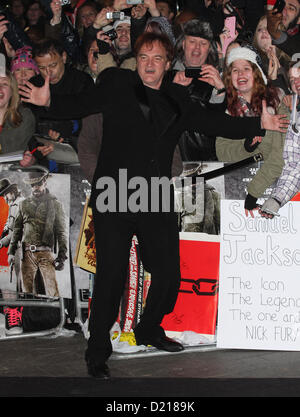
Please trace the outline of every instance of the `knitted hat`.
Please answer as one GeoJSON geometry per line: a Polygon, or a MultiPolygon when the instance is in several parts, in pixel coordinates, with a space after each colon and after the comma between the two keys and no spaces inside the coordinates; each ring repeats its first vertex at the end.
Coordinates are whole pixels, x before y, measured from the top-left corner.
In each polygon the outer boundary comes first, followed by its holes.
{"type": "Polygon", "coordinates": [[[209,22],[207,21],[202,20],[198,19],[194,19],[187,21],[183,26],[183,32],[185,36],[189,36],[198,37],[205,39],[211,42],[212,42],[214,38],[214,34],[211,26],[209,22]]]}
{"type": "Polygon", "coordinates": [[[26,46],[22,48],[17,50],[15,56],[12,60],[11,65],[11,72],[14,73],[17,69],[24,68],[29,68],[34,70],[36,74],[39,74],[39,70],[37,65],[33,58],[32,57],[32,48],[28,46],[26,46]]]}
{"type": "Polygon", "coordinates": [[[116,29],[120,24],[125,23],[131,25],[131,18],[129,16],[125,16],[124,19],[120,20],[116,20],[113,25],[113,28],[116,29]]]}
{"type": "Polygon", "coordinates": [[[236,47],[238,48],[233,48],[229,53],[227,59],[227,64],[228,66],[233,62],[237,60],[241,59],[249,61],[253,63],[257,66],[261,73],[264,82],[267,86],[267,78],[265,74],[260,65],[261,60],[259,56],[254,50],[250,49],[247,47],[236,47]]]}

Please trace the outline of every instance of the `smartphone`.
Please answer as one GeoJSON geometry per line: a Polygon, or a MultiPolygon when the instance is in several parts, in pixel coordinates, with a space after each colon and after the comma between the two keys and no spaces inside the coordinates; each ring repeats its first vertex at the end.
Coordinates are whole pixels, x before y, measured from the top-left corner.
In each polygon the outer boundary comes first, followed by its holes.
{"type": "Polygon", "coordinates": [[[283,9],[284,9],[285,5],[286,4],[284,0],[276,0],[276,2],[274,6],[274,11],[276,8],[276,12],[272,14],[277,14],[282,13],[283,9]]]}
{"type": "Polygon", "coordinates": [[[229,37],[227,37],[224,41],[224,43],[222,49],[222,53],[224,57],[228,46],[236,37],[236,17],[234,16],[229,16],[231,17],[227,17],[224,21],[224,29],[225,27],[229,29],[229,37]]]}
{"type": "Polygon", "coordinates": [[[131,5],[142,4],[144,3],[144,0],[126,0],[126,3],[131,5]]]}
{"type": "Polygon", "coordinates": [[[202,70],[202,68],[200,67],[189,67],[185,69],[185,77],[190,78],[198,78],[202,77],[200,73],[202,70]]]}

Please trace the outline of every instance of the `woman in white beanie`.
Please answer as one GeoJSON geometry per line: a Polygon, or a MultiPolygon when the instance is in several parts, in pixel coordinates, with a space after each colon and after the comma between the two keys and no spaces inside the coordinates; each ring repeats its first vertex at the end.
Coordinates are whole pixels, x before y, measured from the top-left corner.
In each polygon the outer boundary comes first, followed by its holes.
{"type": "MultiPolygon", "coordinates": [[[[269,86],[267,78],[261,66],[259,55],[250,47],[235,47],[228,53],[224,75],[224,82],[226,90],[226,94],[227,108],[226,112],[233,116],[242,117],[254,117],[261,114],[264,105],[266,105],[270,113],[277,113],[288,114],[288,109],[283,105],[279,106],[279,101],[277,90],[273,87],[269,86]]],[[[263,155],[264,161],[254,177],[247,187],[247,193],[245,201],[245,212],[247,216],[250,211],[251,216],[254,217],[253,210],[257,209],[257,199],[263,196],[264,191],[273,184],[281,174],[283,166],[283,150],[285,134],[272,131],[267,131],[264,137],[246,138],[243,140],[230,140],[222,138],[217,138],[216,143],[216,152],[219,161],[228,162],[236,162],[259,153],[263,155]]]]}

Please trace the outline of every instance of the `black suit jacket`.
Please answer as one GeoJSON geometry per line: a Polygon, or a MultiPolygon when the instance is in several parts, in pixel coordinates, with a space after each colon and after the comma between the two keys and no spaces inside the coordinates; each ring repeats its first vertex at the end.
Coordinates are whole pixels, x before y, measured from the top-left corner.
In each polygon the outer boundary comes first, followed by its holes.
{"type": "Polygon", "coordinates": [[[240,139],[250,135],[255,136],[263,136],[265,132],[260,129],[260,118],[234,118],[224,113],[205,110],[199,105],[191,101],[185,87],[164,80],[160,90],[168,105],[169,115],[163,126],[162,132],[156,133],[149,114],[150,108],[145,88],[137,72],[116,68],[110,68],[102,72],[98,83],[93,89],[81,94],[57,97],[51,95],[51,105],[48,111],[48,117],[71,118],[81,118],[90,114],[103,113],[103,142],[96,169],[93,184],[99,177],[106,176],[113,177],[118,183],[119,169],[126,169],[128,179],[137,176],[143,177],[148,180],[153,177],[171,176],[171,167],[174,150],[182,132],[188,129],[198,130],[208,135],[227,137],[233,139],[240,139]]]}

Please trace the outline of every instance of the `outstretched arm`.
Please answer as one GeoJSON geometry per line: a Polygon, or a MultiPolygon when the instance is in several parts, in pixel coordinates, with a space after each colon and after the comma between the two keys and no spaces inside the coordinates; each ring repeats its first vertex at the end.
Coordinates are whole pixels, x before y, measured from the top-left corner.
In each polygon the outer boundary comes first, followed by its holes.
{"type": "Polygon", "coordinates": [[[231,139],[242,139],[248,136],[254,137],[257,136],[264,136],[265,134],[264,130],[273,130],[285,133],[289,123],[285,115],[272,115],[268,113],[266,103],[263,101],[263,110],[261,118],[257,117],[251,118],[232,117],[225,113],[219,112],[215,112],[211,110],[206,110],[196,103],[192,104],[190,113],[188,111],[188,119],[185,127],[190,130],[192,129],[203,133],[210,136],[220,136],[231,139]]]}
{"type": "Polygon", "coordinates": [[[48,75],[45,79],[44,85],[40,88],[27,81],[24,86],[19,86],[19,92],[22,97],[23,102],[33,104],[37,106],[42,106],[47,107],[47,117],[50,119],[64,120],[65,119],[77,119],[85,117],[91,114],[102,113],[107,107],[111,103],[112,91],[114,84],[114,73],[120,70],[117,68],[110,68],[102,72],[99,84],[81,93],[66,95],[51,95],[50,90],[49,79],[48,75]]]}

